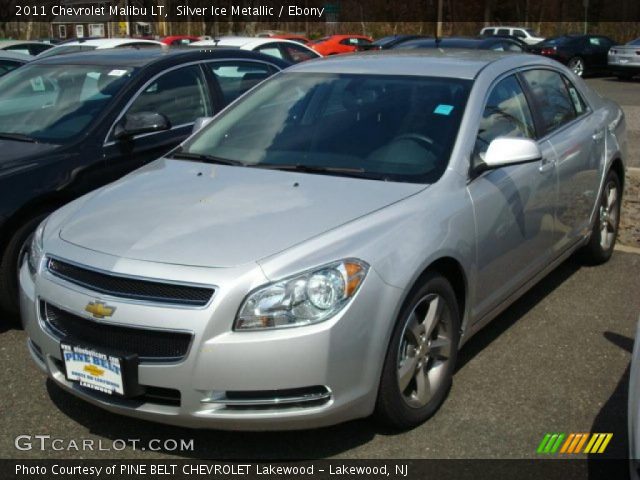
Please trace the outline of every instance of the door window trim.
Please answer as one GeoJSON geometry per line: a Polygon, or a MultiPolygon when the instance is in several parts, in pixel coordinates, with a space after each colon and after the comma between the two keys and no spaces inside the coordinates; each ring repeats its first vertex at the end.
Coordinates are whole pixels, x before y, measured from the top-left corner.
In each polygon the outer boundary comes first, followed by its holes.
{"type": "MultiPolygon", "coordinates": [[[[539,144],[550,139],[551,137],[572,127],[579,121],[586,118],[593,113],[593,110],[580,88],[573,82],[572,83],[563,72],[557,69],[547,66],[528,66],[519,69],[518,73],[522,74],[527,71],[534,70],[544,70],[551,71],[558,74],[562,77],[566,77],[566,80],[570,82],[581,96],[586,108],[585,112],[581,115],[577,115],[570,121],[563,124],[551,131],[536,139],[539,144]]],[[[535,101],[534,103],[535,114],[536,118],[540,115],[539,107],[535,101]]],[[[529,90],[529,86],[525,83],[526,90],[529,90]]],[[[569,97],[573,108],[573,103],[569,97]]],[[[567,90],[567,95],[570,95],[567,90]]]]}

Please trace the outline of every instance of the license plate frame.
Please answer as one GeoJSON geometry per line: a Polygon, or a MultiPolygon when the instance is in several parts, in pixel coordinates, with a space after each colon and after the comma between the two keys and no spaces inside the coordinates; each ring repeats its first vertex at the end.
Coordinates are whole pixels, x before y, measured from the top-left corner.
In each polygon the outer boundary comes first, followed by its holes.
{"type": "Polygon", "coordinates": [[[91,346],[70,339],[66,339],[60,342],[60,348],[65,377],[67,381],[72,382],[86,389],[115,397],[130,398],[144,393],[144,388],[139,385],[138,378],[139,359],[137,355],[91,346]]]}

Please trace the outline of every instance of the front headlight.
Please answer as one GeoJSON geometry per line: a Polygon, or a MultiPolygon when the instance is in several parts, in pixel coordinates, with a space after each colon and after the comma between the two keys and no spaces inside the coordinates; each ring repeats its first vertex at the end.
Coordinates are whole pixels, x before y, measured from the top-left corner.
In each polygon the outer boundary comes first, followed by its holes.
{"type": "Polygon", "coordinates": [[[326,320],[337,313],[357,291],[365,277],[369,266],[360,260],[349,259],[327,265],[274,283],[260,288],[249,295],[243,303],[235,321],[235,330],[275,329],[308,325],[326,320]]]}
{"type": "Polygon", "coordinates": [[[44,255],[43,238],[47,219],[43,220],[33,234],[28,253],[28,264],[30,272],[33,276],[37,271],[44,255]]]}

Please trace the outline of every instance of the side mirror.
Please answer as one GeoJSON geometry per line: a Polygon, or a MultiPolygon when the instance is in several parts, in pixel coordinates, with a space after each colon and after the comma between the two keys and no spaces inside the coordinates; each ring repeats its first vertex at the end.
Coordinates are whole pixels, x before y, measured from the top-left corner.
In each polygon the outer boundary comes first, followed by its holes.
{"type": "Polygon", "coordinates": [[[165,115],[155,112],[139,112],[126,114],[116,125],[114,131],[114,137],[117,139],[129,138],[141,134],[168,130],[172,127],[169,120],[165,115]]]}
{"type": "Polygon", "coordinates": [[[487,168],[494,168],[539,160],[542,158],[542,154],[537,143],[533,140],[524,138],[510,138],[500,137],[495,139],[490,143],[483,160],[487,168]]]}
{"type": "Polygon", "coordinates": [[[213,120],[213,117],[200,117],[195,120],[195,121],[193,125],[192,131],[192,135],[199,131],[207,125],[213,120]]]}

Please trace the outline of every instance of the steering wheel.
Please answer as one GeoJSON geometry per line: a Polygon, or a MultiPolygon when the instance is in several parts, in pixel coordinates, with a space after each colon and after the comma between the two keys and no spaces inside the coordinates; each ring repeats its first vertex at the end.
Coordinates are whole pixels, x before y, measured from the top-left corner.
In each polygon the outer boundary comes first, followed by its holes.
{"type": "Polygon", "coordinates": [[[394,142],[404,140],[410,140],[420,144],[430,149],[434,147],[435,143],[431,138],[425,135],[417,133],[405,133],[396,137],[391,141],[394,142]]]}

